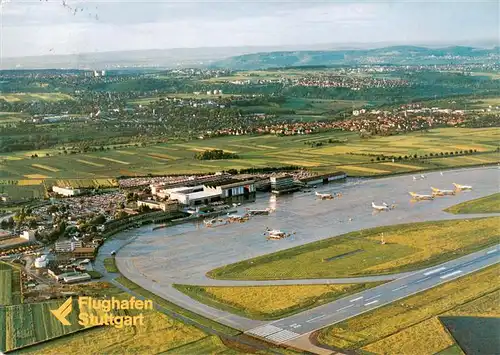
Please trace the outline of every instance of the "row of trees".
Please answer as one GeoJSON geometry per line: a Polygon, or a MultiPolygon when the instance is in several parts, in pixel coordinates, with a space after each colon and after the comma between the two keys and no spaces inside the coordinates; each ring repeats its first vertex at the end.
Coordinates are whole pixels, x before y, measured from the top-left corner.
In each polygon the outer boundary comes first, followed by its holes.
{"type": "MultiPolygon", "coordinates": [[[[423,159],[437,157],[455,156],[472,154],[477,153],[477,149],[471,149],[452,152],[454,151],[448,152],[432,153],[421,155],[420,156],[417,154],[401,156],[391,156],[379,155],[371,159],[372,162],[377,161],[382,161],[394,159],[395,160],[404,160],[419,159],[423,159]]],[[[497,147],[497,151],[499,150],[497,147]]]]}
{"type": "Polygon", "coordinates": [[[202,160],[214,160],[233,159],[239,159],[238,155],[234,153],[224,152],[223,150],[215,149],[213,150],[206,150],[202,152],[199,152],[194,155],[195,159],[202,160]]]}

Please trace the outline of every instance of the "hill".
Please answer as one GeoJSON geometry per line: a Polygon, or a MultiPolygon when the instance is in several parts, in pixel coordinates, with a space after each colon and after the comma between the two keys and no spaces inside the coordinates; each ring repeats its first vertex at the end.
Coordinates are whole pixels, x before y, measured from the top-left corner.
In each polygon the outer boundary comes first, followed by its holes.
{"type": "Polygon", "coordinates": [[[284,51],[264,52],[235,56],[214,62],[211,66],[214,67],[247,70],[283,67],[348,65],[371,64],[388,64],[409,65],[432,64],[454,64],[490,61],[495,58],[499,58],[499,46],[491,49],[481,49],[472,47],[460,46],[441,48],[429,48],[413,46],[392,46],[375,49],[347,50],[292,51],[284,51]]]}

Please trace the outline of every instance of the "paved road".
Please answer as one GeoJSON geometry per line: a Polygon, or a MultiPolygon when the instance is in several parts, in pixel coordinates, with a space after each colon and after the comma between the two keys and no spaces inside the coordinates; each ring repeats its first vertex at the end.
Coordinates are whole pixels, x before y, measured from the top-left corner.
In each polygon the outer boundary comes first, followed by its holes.
{"type": "Polygon", "coordinates": [[[499,262],[500,244],[495,246],[428,269],[416,272],[410,275],[351,296],[315,308],[247,331],[251,335],[261,337],[276,343],[289,343],[294,339],[313,331],[369,311],[408,296],[428,289],[468,274],[499,262]]]}

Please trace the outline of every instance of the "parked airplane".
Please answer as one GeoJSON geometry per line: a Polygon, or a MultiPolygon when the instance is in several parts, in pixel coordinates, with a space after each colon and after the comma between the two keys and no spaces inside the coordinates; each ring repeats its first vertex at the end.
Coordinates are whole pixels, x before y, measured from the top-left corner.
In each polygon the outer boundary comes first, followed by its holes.
{"type": "Polygon", "coordinates": [[[331,194],[325,193],[321,193],[315,192],[315,195],[318,197],[322,200],[330,199],[334,199],[334,196],[331,194]]]}
{"type": "Polygon", "coordinates": [[[471,190],[472,188],[472,186],[468,185],[462,185],[454,183],[452,184],[456,187],[454,188],[459,191],[464,190],[471,190]]]}
{"type": "Polygon", "coordinates": [[[412,197],[412,199],[417,200],[433,200],[434,198],[434,196],[432,195],[418,194],[413,192],[409,192],[409,193],[412,197]]]}
{"type": "Polygon", "coordinates": [[[385,202],[381,205],[376,205],[375,202],[372,202],[372,208],[378,211],[389,211],[390,209],[390,208],[385,202]]]}
{"type": "Polygon", "coordinates": [[[418,177],[414,176],[413,175],[413,179],[414,181],[418,180],[421,180],[426,179],[426,176],[422,174],[418,177]]]}
{"type": "Polygon", "coordinates": [[[281,239],[290,237],[293,234],[295,234],[295,232],[289,233],[279,230],[272,230],[268,228],[266,228],[266,232],[263,234],[266,235],[267,233],[267,239],[281,239]]]}
{"type": "Polygon", "coordinates": [[[431,188],[433,192],[433,196],[440,196],[451,195],[455,195],[456,193],[456,191],[454,190],[442,190],[437,188],[431,187],[431,188]]]}

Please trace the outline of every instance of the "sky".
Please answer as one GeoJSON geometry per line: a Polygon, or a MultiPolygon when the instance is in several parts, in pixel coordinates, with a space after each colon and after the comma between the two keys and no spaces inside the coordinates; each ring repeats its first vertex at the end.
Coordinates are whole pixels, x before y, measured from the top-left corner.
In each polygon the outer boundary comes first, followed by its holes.
{"type": "Polygon", "coordinates": [[[290,0],[286,1],[242,0],[197,1],[181,0],[174,1],[166,0],[1,0],[0,47],[2,57],[68,54],[127,50],[210,47],[307,45],[327,43],[343,45],[356,43],[373,44],[425,44],[445,43],[450,44],[498,39],[500,31],[500,6],[498,1],[425,0],[415,1],[400,0],[374,1],[327,1],[290,0]]]}

